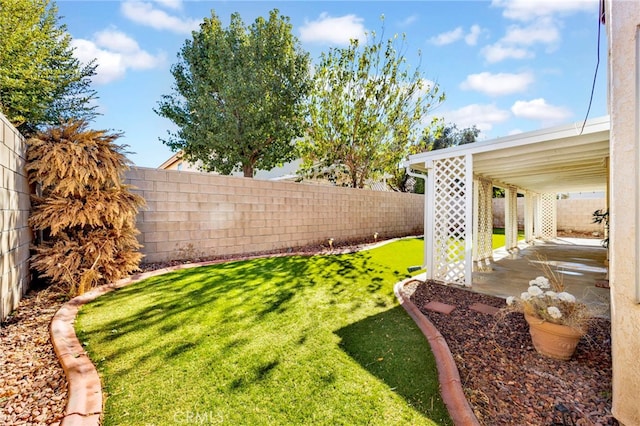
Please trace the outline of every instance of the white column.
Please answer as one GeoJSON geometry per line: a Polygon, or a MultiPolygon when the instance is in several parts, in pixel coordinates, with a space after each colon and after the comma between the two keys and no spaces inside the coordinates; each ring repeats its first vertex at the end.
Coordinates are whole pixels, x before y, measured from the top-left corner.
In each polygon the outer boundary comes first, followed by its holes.
{"type": "Polygon", "coordinates": [[[479,237],[479,232],[481,216],[480,211],[480,200],[481,194],[480,181],[476,179],[473,179],[473,210],[474,214],[473,219],[473,230],[472,255],[474,264],[480,260],[479,237]]]}
{"type": "Polygon", "coordinates": [[[467,154],[465,160],[465,189],[466,187],[465,196],[465,254],[464,258],[465,266],[465,286],[470,287],[472,286],[473,258],[472,254],[473,240],[474,236],[472,222],[473,224],[473,197],[474,193],[473,188],[473,159],[472,154],[467,154]]]}
{"type": "Polygon", "coordinates": [[[517,188],[510,186],[505,189],[505,249],[510,250],[517,248],[517,188]]]}
{"type": "Polygon", "coordinates": [[[427,171],[427,176],[425,180],[425,208],[424,231],[424,265],[426,269],[426,275],[427,279],[434,279],[434,216],[435,190],[435,185],[433,165],[431,161],[424,164],[427,171]]]}
{"type": "Polygon", "coordinates": [[[533,240],[534,236],[534,195],[530,192],[526,191],[525,194],[525,202],[524,221],[525,240],[528,244],[533,240]]]}

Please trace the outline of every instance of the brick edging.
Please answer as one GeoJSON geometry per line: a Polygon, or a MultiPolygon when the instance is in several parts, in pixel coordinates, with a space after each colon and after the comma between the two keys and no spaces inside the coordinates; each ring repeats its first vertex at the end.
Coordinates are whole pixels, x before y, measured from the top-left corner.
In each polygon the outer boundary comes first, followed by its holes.
{"type": "Polygon", "coordinates": [[[458,370],[447,343],[445,339],[433,324],[425,317],[414,303],[402,294],[403,286],[416,279],[412,278],[396,283],[394,290],[396,297],[401,305],[418,326],[430,344],[437,366],[442,398],[453,421],[456,426],[479,426],[478,420],[464,394],[458,370]]]}
{"type": "Polygon", "coordinates": [[[201,266],[198,264],[185,264],[134,275],[111,284],[104,285],[82,295],[74,298],[63,305],[54,315],[50,324],[50,335],[54,350],[66,376],[68,392],[67,402],[63,415],[61,426],[100,426],[103,412],[103,398],[100,378],[96,369],[79,340],[75,332],[74,324],[77,313],[83,305],[92,301],[104,294],[147,278],[190,267],[201,266]]]}

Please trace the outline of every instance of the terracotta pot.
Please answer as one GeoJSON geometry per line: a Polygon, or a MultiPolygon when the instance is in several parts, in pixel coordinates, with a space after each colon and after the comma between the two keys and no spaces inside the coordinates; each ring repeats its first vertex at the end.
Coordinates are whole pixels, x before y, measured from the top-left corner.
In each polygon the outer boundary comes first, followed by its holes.
{"type": "Polygon", "coordinates": [[[583,333],[569,326],[551,323],[529,315],[525,314],[525,318],[529,325],[529,329],[533,344],[536,350],[542,355],[561,360],[569,360],[572,356],[583,333]]]}

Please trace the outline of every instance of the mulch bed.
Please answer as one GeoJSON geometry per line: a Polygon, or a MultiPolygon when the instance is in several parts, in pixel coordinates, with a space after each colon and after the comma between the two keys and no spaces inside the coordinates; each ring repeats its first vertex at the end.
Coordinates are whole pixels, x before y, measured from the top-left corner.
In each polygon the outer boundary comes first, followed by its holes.
{"type": "Polygon", "coordinates": [[[496,315],[484,314],[467,308],[476,302],[500,308],[506,307],[504,299],[472,292],[468,290],[428,281],[415,285],[411,300],[436,327],[446,340],[459,370],[464,391],[479,421],[486,425],[552,425],[559,417],[555,407],[560,403],[569,410],[569,414],[576,425],[618,425],[611,413],[611,354],[610,321],[605,319],[594,319],[586,336],[582,338],[572,359],[568,361],[560,361],[544,357],[536,352],[532,345],[527,324],[522,314],[502,310],[496,315]],[[427,310],[423,306],[431,300],[457,306],[449,315],[427,310]]]}
{"type": "Polygon", "coordinates": [[[64,302],[55,292],[47,290],[36,290],[28,293],[22,300],[19,306],[5,322],[0,325],[0,425],[58,425],[62,419],[67,399],[67,384],[64,373],[58,361],[50,341],[49,326],[52,317],[64,302]]]}

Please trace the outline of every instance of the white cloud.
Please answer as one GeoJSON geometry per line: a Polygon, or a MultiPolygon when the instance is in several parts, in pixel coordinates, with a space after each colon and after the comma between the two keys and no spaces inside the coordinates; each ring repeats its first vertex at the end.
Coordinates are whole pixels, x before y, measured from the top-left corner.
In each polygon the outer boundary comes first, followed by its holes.
{"type": "Polygon", "coordinates": [[[464,32],[462,27],[458,27],[451,31],[439,34],[429,39],[429,42],[435,45],[440,46],[447,45],[456,42],[464,37],[464,32]]]}
{"type": "Polygon", "coordinates": [[[344,45],[348,44],[351,39],[365,40],[366,36],[366,30],[363,24],[364,19],[352,14],[339,17],[332,17],[324,11],[317,20],[311,21],[305,21],[305,23],[300,29],[300,40],[304,42],[314,42],[344,45]]]}
{"type": "Polygon", "coordinates": [[[466,79],[461,83],[460,88],[464,90],[474,90],[492,96],[501,96],[525,91],[534,80],[533,76],[530,72],[518,73],[501,73],[493,74],[486,71],[481,73],[468,75],[466,79]]]}
{"type": "Polygon", "coordinates": [[[457,125],[461,129],[470,127],[474,125],[483,132],[487,132],[493,129],[493,125],[506,121],[510,116],[509,111],[500,109],[495,104],[471,104],[456,110],[442,113],[446,121],[457,125]]]}
{"type": "Polygon", "coordinates": [[[465,37],[465,41],[467,45],[474,46],[477,44],[478,39],[482,32],[481,26],[477,25],[472,25],[471,29],[470,27],[470,31],[465,37]]]}
{"type": "Polygon", "coordinates": [[[502,43],[511,44],[516,44],[528,46],[536,43],[551,44],[558,42],[560,39],[560,33],[556,25],[549,19],[540,19],[525,27],[514,25],[509,27],[505,35],[501,40],[502,43]]]}
{"type": "Polygon", "coordinates": [[[168,9],[181,10],[182,8],[182,0],[154,0],[158,3],[168,9]]]}
{"type": "Polygon", "coordinates": [[[429,39],[428,42],[435,45],[440,46],[451,44],[460,40],[464,40],[467,45],[474,46],[476,45],[479,37],[483,31],[479,25],[474,24],[470,28],[467,34],[462,27],[458,27],[453,30],[439,34],[429,39]]]}
{"type": "Polygon", "coordinates": [[[518,24],[509,26],[502,38],[493,44],[485,47],[481,52],[489,63],[495,63],[507,59],[526,59],[534,56],[532,46],[541,44],[546,47],[547,51],[553,51],[561,41],[562,16],[591,9],[597,6],[597,0],[566,0],[562,1],[552,0],[492,0],[492,6],[503,8],[503,16],[508,19],[520,21],[518,24]]]}
{"type": "Polygon", "coordinates": [[[89,40],[77,38],[72,39],[72,46],[74,50],[74,56],[81,62],[86,64],[95,59],[97,64],[96,75],[91,78],[97,84],[104,84],[123,78],[128,69],[141,70],[156,68],[165,62],[166,56],[162,52],[157,55],[153,55],[141,49],[137,42],[122,32],[112,29],[108,29],[94,34],[93,40],[89,40]]]}
{"type": "Polygon", "coordinates": [[[547,104],[546,100],[542,98],[538,98],[530,101],[516,101],[511,108],[512,113],[517,117],[522,118],[541,121],[545,126],[566,122],[572,115],[571,111],[564,107],[551,105],[547,104]]]}
{"type": "Polygon", "coordinates": [[[418,15],[414,14],[409,16],[400,22],[400,27],[404,27],[409,26],[418,21],[418,15]]]}
{"type": "Polygon", "coordinates": [[[589,12],[598,10],[598,0],[538,0],[534,1],[530,0],[492,0],[492,6],[496,7],[503,8],[503,16],[509,19],[524,21],[530,21],[537,18],[561,14],[567,14],[585,11],[589,12]]]}
{"type": "MultiPolygon", "coordinates": [[[[126,18],[136,23],[153,28],[157,30],[168,30],[177,33],[188,34],[199,27],[201,20],[198,20],[173,16],[162,10],[156,9],[152,3],[133,1],[126,1],[121,4],[121,11],[126,18]]],[[[167,1],[162,3],[166,5],[167,1]]]]}
{"type": "Polygon", "coordinates": [[[486,61],[490,63],[497,63],[509,58],[514,59],[524,59],[531,58],[535,55],[529,50],[524,48],[504,45],[499,42],[495,44],[486,46],[481,50],[481,54],[484,56],[486,61]]]}
{"type": "Polygon", "coordinates": [[[524,132],[520,129],[516,129],[518,128],[510,130],[507,134],[508,136],[512,136],[523,133],[524,132]]]}

